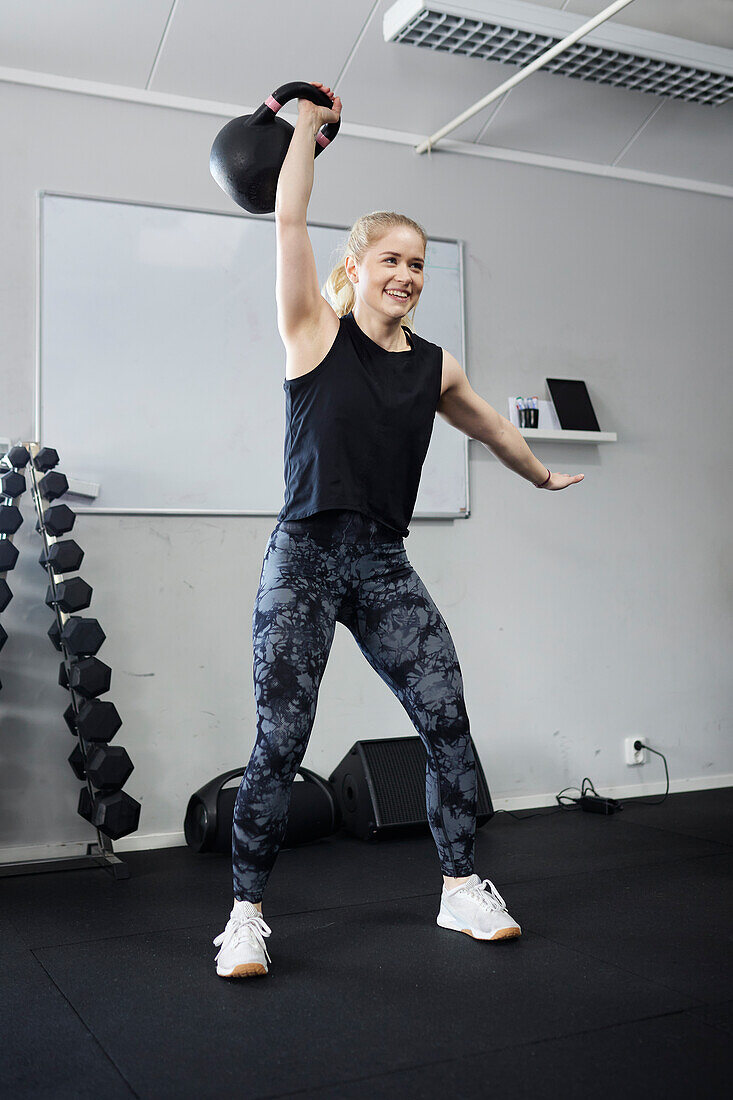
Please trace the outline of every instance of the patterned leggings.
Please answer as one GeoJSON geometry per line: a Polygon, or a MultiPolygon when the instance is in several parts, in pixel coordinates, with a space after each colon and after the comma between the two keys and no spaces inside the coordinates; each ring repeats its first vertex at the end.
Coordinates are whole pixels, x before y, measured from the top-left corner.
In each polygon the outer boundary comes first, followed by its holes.
{"type": "Polygon", "coordinates": [[[354,510],[327,510],[304,519],[278,522],[267,544],[253,615],[253,671],[258,733],[235,803],[232,842],[234,897],[259,903],[286,830],[292,785],[306,751],[315,717],[318,693],[338,620],[349,629],[367,660],[402,703],[426,749],[426,810],[444,875],[463,878],[473,872],[476,805],[476,774],[460,667],[449,629],[407,556],[402,538],[394,530],[354,510]]]}

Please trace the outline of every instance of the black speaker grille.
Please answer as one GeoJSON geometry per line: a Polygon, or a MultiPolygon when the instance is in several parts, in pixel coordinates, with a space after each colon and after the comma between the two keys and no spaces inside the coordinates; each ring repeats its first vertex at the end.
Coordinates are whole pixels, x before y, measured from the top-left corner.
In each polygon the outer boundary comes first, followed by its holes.
{"type": "Polygon", "coordinates": [[[426,751],[419,737],[402,738],[360,742],[368,775],[373,779],[373,798],[376,823],[406,824],[426,822],[425,773],[427,761],[426,751]]]}

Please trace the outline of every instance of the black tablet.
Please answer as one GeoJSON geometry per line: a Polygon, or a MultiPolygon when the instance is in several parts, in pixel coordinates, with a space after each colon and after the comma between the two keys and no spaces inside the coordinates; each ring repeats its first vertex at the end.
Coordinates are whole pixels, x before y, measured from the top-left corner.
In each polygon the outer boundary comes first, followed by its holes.
{"type": "Polygon", "coordinates": [[[581,380],[551,379],[549,377],[546,381],[562,429],[601,431],[593,409],[585,382],[581,380]]]}

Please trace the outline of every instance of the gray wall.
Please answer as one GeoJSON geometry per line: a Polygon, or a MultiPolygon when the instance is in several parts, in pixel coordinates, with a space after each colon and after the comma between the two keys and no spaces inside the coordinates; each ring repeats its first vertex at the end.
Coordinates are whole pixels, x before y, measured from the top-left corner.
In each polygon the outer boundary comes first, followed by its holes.
{"type": "MultiPolygon", "coordinates": [[[[449,624],[461,662],[473,735],[498,806],[537,805],[588,774],[605,794],[664,790],[660,758],[633,770],[623,764],[622,738],[639,734],[667,756],[674,790],[731,783],[730,625],[731,313],[729,301],[733,228],[729,199],[445,153],[419,158],[410,149],[343,136],[318,163],[310,213],[313,221],[348,226],[361,212],[386,207],[409,212],[433,235],[466,239],[467,371],[476,390],[505,416],[507,394],[541,394],[547,374],[586,379],[602,429],[619,432],[617,445],[534,444],[533,451],[553,470],[585,473],[585,481],[560,493],[538,492],[475,441],[470,444],[471,518],[465,521],[415,521],[405,547],[449,624]]],[[[182,843],[182,820],[189,794],[218,771],[246,764],[256,732],[251,673],[251,613],[272,518],[80,516],[73,533],[87,554],[80,574],[95,588],[92,609],[108,635],[99,656],[114,668],[111,693],[125,723],[116,740],[128,749],[136,767],[125,789],[143,804],[140,832],[119,842],[118,849],[182,843]]],[[[2,141],[1,436],[32,439],[35,359],[36,193],[40,189],[232,212],[208,173],[208,149],[224,119],[27,87],[0,85],[2,141]]],[[[79,786],[65,761],[74,743],[60,717],[69,697],[55,684],[59,657],[47,640],[46,576],[36,563],[41,544],[26,495],[18,568],[8,577],[16,597],[2,617],[10,638],[0,657],[2,742],[0,857],[68,851],[95,835],[75,812],[79,786]]],[[[304,765],[327,775],[357,739],[415,733],[405,713],[339,624],[304,765]]]]}

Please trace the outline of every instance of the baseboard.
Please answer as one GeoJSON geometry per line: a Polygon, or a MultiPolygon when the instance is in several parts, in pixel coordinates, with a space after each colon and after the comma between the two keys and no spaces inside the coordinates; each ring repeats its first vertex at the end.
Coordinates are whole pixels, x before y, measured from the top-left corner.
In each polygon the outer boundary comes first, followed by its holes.
{"type": "MultiPolygon", "coordinates": [[[[658,781],[652,782],[638,783],[614,787],[600,785],[595,788],[600,796],[614,798],[618,800],[638,797],[663,796],[667,783],[658,781]]],[[[556,805],[556,792],[551,792],[522,796],[509,796],[495,795],[492,791],[492,802],[495,809],[509,810],[528,809],[556,805]]],[[[715,776],[670,780],[669,793],[679,793],[721,788],[733,786],[733,773],[715,776]]],[[[578,798],[579,790],[570,789],[564,793],[578,798]]]]}
{"type": "MultiPolygon", "coordinates": [[[[96,832],[88,838],[78,842],[0,848],[0,864],[71,857],[85,855],[87,843],[96,843],[96,832]]],[[[134,834],[114,843],[114,851],[118,853],[151,850],[182,846],[186,844],[184,833],[180,831],[160,834],[134,834]]],[[[521,810],[556,805],[556,792],[549,793],[506,797],[491,795],[494,808],[498,810],[521,810]]],[[[670,794],[728,787],[733,786],[733,774],[675,780],[670,782],[670,794]]],[[[655,782],[629,785],[621,787],[598,787],[600,796],[620,799],[651,796],[662,796],[666,785],[655,782]]],[[[570,791],[574,796],[579,792],[570,791]]]]}

